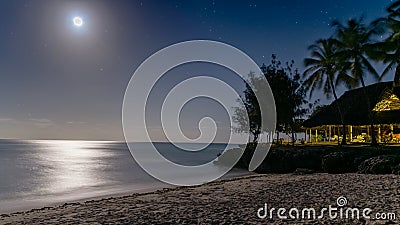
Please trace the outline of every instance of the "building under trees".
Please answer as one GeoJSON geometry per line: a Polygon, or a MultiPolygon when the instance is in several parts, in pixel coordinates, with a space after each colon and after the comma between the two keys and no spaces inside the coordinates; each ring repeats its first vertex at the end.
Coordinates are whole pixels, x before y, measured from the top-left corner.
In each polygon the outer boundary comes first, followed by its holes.
{"type": "Polygon", "coordinates": [[[373,120],[376,137],[378,143],[400,143],[400,86],[394,86],[394,82],[381,82],[367,86],[347,91],[337,100],[315,112],[310,118],[303,123],[303,127],[305,128],[306,136],[308,142],[325,142],[332,141],[339,142],[343,137],[343,130],[342,123],[338,110],[339,106],[343,115],[344,124],[346,125],[346,140],[349,142],[371,142],[371,119],[373,120]],[[367,109],[372,108],[372,113],[367,109]],[[369,103],[371,107],[368,107],[368,101],[369,103]]]}

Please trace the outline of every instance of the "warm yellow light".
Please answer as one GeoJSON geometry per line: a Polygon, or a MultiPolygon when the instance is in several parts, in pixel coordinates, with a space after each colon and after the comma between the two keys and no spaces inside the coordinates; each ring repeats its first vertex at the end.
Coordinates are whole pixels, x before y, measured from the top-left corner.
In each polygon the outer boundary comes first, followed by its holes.
{"type": "Polygon", "coordinates": [[[374,111],[384,111],[399,110],[400,108],[400,100],[396,95],[392,94],[390,94],[390,96],[386,98],[385,98],[376,104],[373,110],[374,111]]]}

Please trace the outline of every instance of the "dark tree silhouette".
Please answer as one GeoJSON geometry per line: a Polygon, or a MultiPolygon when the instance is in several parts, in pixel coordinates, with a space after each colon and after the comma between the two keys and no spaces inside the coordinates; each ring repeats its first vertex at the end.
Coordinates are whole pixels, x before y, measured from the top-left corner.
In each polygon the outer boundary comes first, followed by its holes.
{"type": "MultiPolygon", "coordinates": [[[[253,137],[252,143],[257,141],[261,132],[261,114],[259,105],[256,97],[253,91],[248,83],[246,83],[246,87],[244,91],[242,99],[238,99],[237,101],[242,101],[245,107],[245,109],[238,107],[235,108],[235,113],[233,117],[233,121],[238,125],[234,129],[237,133],[245,132],[249,132],[249,130],[253,137]]],[[[249,81],[253,83],[257,83],[258,78],[255,76],[254,72],[250,72],[249,77],[249,81]]]]}
{"type": "Polygon", "coordinates": [[[374,51],[375,49],[374,59],[381,61],[387,65],[382,74],[379,79],[381,79],[387,75],[391,70],[394,70],[394,86],[400,86],[400,1],[396,1],[390,5],[387,9],[388,15],[387,17],[379,19],[374,23],[384,25],[388,29],[389,33],[388,37],[386,38],[384,42],[376,43],[374,51]]]}
{"type": "MultiPolygon", "coordinates": [[[[274,96],[277,118],[277,125],[276,130],[279,138],[279,132],[292,133],[292,142],[294,145],[295,139],[294,134],[299,126],[296,122],[296,119],[305,115],[309,111],[302,106],[308,103],[306,99],[306,93],[303,87],[298,70],[294,69],[293,62],[287,63],[285,67],[282,66],[281,62],[277,60],[275,55],[272,55],[272,60],[269,66],[262,65],[261,69],[271,88],[274,96]]],[[[247,132],[249,129],[253,136],[253,142],[257,142],[261,132],[260,127],[261,117],[258,103],[253,91],[250,88],[247,84],[243,97],[243,101],[247,111],[236,107],[233,119],[238,125],[235,130],[239,132],[247,132]],[[247,112],[249,118],[250,124],[245,123],[245,113],[247,112]]],[[[253,76],[253,79],[258,79],[253,76]]]]}
{"type": "MultiPolygon", "coordinates": [[[[316,89],[322,89],[328,100],[333,95],[336,102],[336,106],[338,111],[343,128],[344,133],[344,137],[346,137],[346,126],[344,122],[344,116],[342,111],[342,107],[337,100],[338,98],[336,91],[336,86],[341,83],[343,83],[349,88],[354,87],[357,83],[355,79],[348,75],[347,75],[345,70],[346,66],[336,58],[336,53],[338,48],[332,39],[321,39],[309,47],[311,53],[311,57],[304,60],[304,65],[307,67],[303,74],[305,81],[304,80],[305,91],[309,93],[310,98],[316,89]]],[[[346,144],[346,138],[342,138],[342,145],[346,144]]]]}
{"type": "Polygon", "coordinates": [[[365,90],[365,78],[368,74],[377,80],[379,76],[378,74],[370,62],[369,57],[373,51],[372,51],[374,42],[373,37],[381,32],[375,24],[367,25],[363,24],[362,19],[351,19],[344,25],[337,21],[333,21],[333,26],[336,27],[336,36],[334,40],[338,48],[336,55],[337,59],[344,65],[348,65],[347,69],[356,80],[360,83],[364,90],[366,102],[369,112],[369,118],[371,129],[371,133],[372,145],[377,145],[376,136],[374,125],[371,102],[365,90]]]}

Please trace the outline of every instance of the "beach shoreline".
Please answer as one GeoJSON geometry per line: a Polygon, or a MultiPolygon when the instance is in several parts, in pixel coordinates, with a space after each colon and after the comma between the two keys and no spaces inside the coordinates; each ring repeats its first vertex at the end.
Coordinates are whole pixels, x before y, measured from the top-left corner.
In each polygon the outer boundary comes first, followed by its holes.
{"type": "MultiPolygon", "coordinates": [[[[63,193],[47,196],[43,196],[40,198],[25,199],[16,201],[15,199],[7,200],[2,200],[0,206],[0,215],[11,214],[19,212],[28,211],[36,209],[52,207],[56,207],[62,204],[69,203],[84,202],[86,201],[99,200],[112,197],[121,197],[133,194],[142,194],[149,193],[168,188],[176,188],[179,186],[176,186],[158,181],[154,183],[142,184],[116,185],[109,187],[107,187],[103,190],[94,190],[90,187],[86,189],[80,189],[78,195],[76,192],[67,194],[63,193]]],[[[232,170],[217,180],[217,181],[228,180],[250,175],[255,174],[255,173],[240,169],[234,168],[232,170]]]]}
{"type": "Polygon", "coordinates": [[[62,204],[66,204],[72,203],[81,202],[104,199],[112,197],[121,197],[135,193],[147,193],[152,192],[168,187],[166,184],[164,188],[159,186],[152,188],[147,187],[142,189],[136,189],[133,191],[126,187],[122,191],[122,188],[116,188],[119,189],[114,191],[96,192],[90,194],[86,193],[70,198],[67,197],[63,198],[69,200],[52,200],[46,201],[41,199],[37,199],[25,201],[23,205],[21,203],[15,204],[15,200],[8,200],[2,201],[2,204],[8,204],[10,201],[13,205],[8,207],[2,208],[1,207],[0,214],[11,214],[25,211],[29,211],[33,209],[38,209],[52,207],[56,207],[62,204]]]}
{"type": "Polygon", "coordinates": [[[112,196],[105,198],[82,201],[9,214],[0,215],[0,224],[43,223],[55,224],[60,223],[127,223],[144,224],[148,223],[157,224],[163,223],[198,224],[224,224],[241,223],[258,224],[263,223],[284,224],[328,224],[334,222],[340,224],[384,224],[388,222],[398,223],[400,215],[400,175],[335,174],[319,173],[306,175],[279,174],[252,175],[222,180],[196,186],[180,187],[171,187],[144,193],[135,193],[123,196],[112,196]],[[319,208],[331,205],[336,206],[336,199],[341,196],[347,199],[347,206],[362,208],[371,208],[374,213],[394,213],[397,217],[393,220],[364,220],[332,219],[325,217],[320,220],[283,220],[276,217],[264,219],[257,218],[257,210],[266,203],[272,207],[299,207],[312,207],[319,208]]]}

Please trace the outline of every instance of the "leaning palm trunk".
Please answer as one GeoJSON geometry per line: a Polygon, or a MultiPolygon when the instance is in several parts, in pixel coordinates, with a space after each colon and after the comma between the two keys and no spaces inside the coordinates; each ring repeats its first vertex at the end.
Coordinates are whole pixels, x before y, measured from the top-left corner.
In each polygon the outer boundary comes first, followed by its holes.
{"type": "Polygon", "coordinates": [[[372,111],[370,99],[366,91],[365,86],[366,88],[364,80],[361,76],[361,78],[360,80],[363,88],[363,92],[366,98],[368,113],[368,118],[370,123],[371,131],[371,145],[373,146],[377,146],[378,144],[376,138],[375,130],[374,126],[373,113],[372,111]]]}
{"type": "Polygon", "coordinates": [[[397,63],[397,67],[395,69],[394,86],[395,87],[400,87],[400,59],[397,63]]]}
{"type": "Polygon", "coordinates": [[[377,145],[375,133],[373,117],[370,99],[366,92],[364,79],[365,71],[368,71],[373,78],[378,78],[379,75],[369,61],[367,56],[371,57],[373,50],[374,36],[380,33],[380,28],[375,24],[365,25],[362,21],[362,19],[350,19],[345,26],[336,21],[332,24],[337,27],[336,33],[338,44],[341,48],[337,54],[338,58],[341,63],[350,63],[346,69],[350,71],[354,79],[361,83],[367,103],[368,117],[372,131],[371,133],[372,145],[377,145]]]}
{"type": "Polygon", "coordinates": [[[343,127],[343,136],[341,144],[338,139],[338,143],[342,145],[346,145],[347,143],[346,138],[347,134],[346,130],[347,132],[346,126],[344,122],[344,116],[341,109],[340,103],[339,103],[337,95],[335,89],[333,85],[333,83],[332,79],[328,79],[330,80],[330,84],[332,88],[332,92],[334,96],[336,104],[335,104],[336,106],[340,117],[341,123],[343,127]]]}

